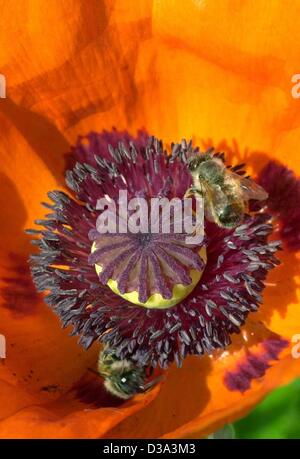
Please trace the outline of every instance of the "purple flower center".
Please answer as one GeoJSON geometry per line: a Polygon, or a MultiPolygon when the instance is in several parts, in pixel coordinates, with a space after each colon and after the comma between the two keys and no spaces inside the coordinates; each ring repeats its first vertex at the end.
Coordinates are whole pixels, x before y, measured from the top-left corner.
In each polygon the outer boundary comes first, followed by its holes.
{"type": "MultiPolygon", "coordinates": [[[[267,272],[279,263],[275,256],[279,242],[269,242],[268,238],[273,229],[268,215],[263,210],[245,218],[244,223],[233,229],[221,228],[210,221],[205,222],[205,238],[202,244],[187,245],[183,234],[174,235],[158,234],[129,234],[99,235],[97,229],[97,201],[106,195],[115,200],[120,190],[126,189],[130,197],[153,197],[182,198],[192,182],[187,166],[187,156],[199,154],[199,150],[186,143],[172,144],[170,154],[164,148],[161,142],[140,132],[136,141],[115,131],[108,143],[108,134],[91,133],[86,139],[81,138],[73,151],[80,161],[67,175],[67,183],[73,192],[73,197],[59,191],[48,193],[52,203],[44,205],[51,211],[44,220],[35,222],[44,227],[40,231],[34,230],[30,233],[39,236],[34,241],[41,253],[31,256],[32,274],[38,290],[47,292],[46,301],[61,319],[64,326],[73,325],[73,334],[80,334],[80,343],[87,349],[96,339],[113,349],[118,358],[131,360],[139,366],[160,366],[165,369],[174,360],[179,367],[187,354],[201,355],[226,346],[231,342],[230,334],[239,332],[249,313],[257,310],[262,300],[262,293],[267,272]],[[174,288],[178,285],[193,288],[170,307],[160,308],[158,303],[150,308],[136,304],[125,296],[135,294],[142,303],[157,295],[168,302],[174,295],[174,288]],[[201,275],[193,286],[193,271],[201,275]],[[109,283],[115,282],[119,292],[114,291],[109,283]],[[207,262],[203,253],[202,248],[207,252],[207,262]]],[[[218,152],[217,157],[223,160],[224,156],[218,152]]]]}

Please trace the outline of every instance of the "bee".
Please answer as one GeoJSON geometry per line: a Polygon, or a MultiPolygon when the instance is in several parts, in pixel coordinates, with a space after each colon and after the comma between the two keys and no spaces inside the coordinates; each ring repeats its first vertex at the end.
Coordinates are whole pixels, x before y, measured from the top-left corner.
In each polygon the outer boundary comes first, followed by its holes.
{"type": "Polygon", "coordinates": [[[108,392],[124,400],[127,400],[139,393],[143,393],[151,389],[156,383],[158,379],[146,382],[147,378],[152,375],[147,373],[148,368],[136,366],[133,362],[127,359],[122,359],[118,358],[114,350],[106,346],[100,352],[98,362],[98,374],[104,378],[104,386],[108,392]]]}
{"type": "Polygon", "coordinates": [[[267,199],[268,195],[264,189],[249,178],[239,175],[232,170],[227,168],[221,159],[208,152],[203,154],[189,158],[187,163],[193,182],[193,186],[187,190],[185,197],[193,196],[200,197],[204,200],[204,210],[206,218],[221,227],[226,228],[234,228],[242,223],[245,215],[248,211],[248,201],[252,199],[262,201],[267,199]]]}

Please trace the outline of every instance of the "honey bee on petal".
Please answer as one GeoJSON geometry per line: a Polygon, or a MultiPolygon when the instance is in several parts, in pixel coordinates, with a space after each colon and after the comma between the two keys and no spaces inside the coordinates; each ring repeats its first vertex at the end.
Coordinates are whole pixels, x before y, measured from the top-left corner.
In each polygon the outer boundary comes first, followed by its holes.
{"type": "Polygon", "coordinates": [[[118,358],[114,350],[107,346],[106,345],[99,355],[98,366],[98,372],[104,379],[104,386],[108,392],[124,400],[127,400],[139,393],[143,393],[151,389],[158,381],[158,379],[146,382],[147,378],[152,374],[147,375],[147,367],[141,367],[137,366],[131,361],[127,359],[122,359],[118,358]]]}
{"type": "Polygon", "coordinates": [[[187,190],[185,197],[195,196],[200,197],[204,200],[204,210],[206,218],[210,221],[215,222],[218,226],[226,228],[234,228],[242,223],[244,217],[248,210],[248,200],[267,200],[268,194],[264,189],[249,178],[239,175],[232,170],[227,168],[221,159],[208,152],[188,159],[188,166],[193,182],[193,186],[187,190]]]}

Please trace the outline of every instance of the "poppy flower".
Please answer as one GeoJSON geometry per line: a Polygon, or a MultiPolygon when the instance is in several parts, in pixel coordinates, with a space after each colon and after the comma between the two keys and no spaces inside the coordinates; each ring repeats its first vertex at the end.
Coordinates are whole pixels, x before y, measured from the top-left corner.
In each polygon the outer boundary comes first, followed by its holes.
{"type": "Polygon", "coordinates": [[[8,84],[7,99],[0,99],[2,176],[1,185],[1,333],[6,339],[6,357],[0,366],[1,438],[117,438],[132,437],[199,438],[244,415],[272,389],[295,378],[300,372],[299,362],[291,355],[292,337],[299,332],[299,194],[299,162],[297,151],[299,101],[291,96],[290,78],[296,71],[297,28],[290,19],[297,14],[297,5],[288,11],[280,5],[222,2],[222,6],[200,2],[142,2],[135,4],[96,2],[87,11],[82,2],[69,1],[64,7],[57,1],[45,11],[39,1],[14,6],[14,23],[9,6],[3,15],[7,25],[2,34],[1,58],[1,70],[8,84]],[[126,183],[133,196],[156,195],[163,190],[166,196],[182,198],[190,183],[184,151],[198,144],[202,152],[213,146],[238,173],[238,164],[246,162],[246,170],[270,195],[263,209],[255,209],[242,225],[230,231],[207,221],[203,247],[187,247],[177,240],[100,238],[95,225],[97,199],[107,193],[111,197],[126,183]],[[153,389],[125,401],[108,394],[101,379],[88,370],[95,368],[99,349],[98,338],[116,349],[120,358],[130,359],[138,365],[159,367],[164,377],[153,389]],[[24,232],[37,219],[35,250],[32,256],[32,272],[39,294],[31,281],[27,260],[33,251],[24,232]],[[160,294],[168,307],[145,307],[129,300],[133,291],[141,304],[153,294],[160,294]],[[192,289],[173,299],[174,285],[190,286],[193,271],[200,275],[192,289]],[[114,249],[122,268],[105,255],[114,249]],[[143,267],[146,262],[153,267],[150,282],[143,267]],[[192,138],[192,144],[180,143],[182,138],[192,138]],[[124,244],[136,253],[134,260],[124,244]],[[148,137],[151,132],[164,143],[148,137]],[[45,201],[47,216],[39,202],[45,201]],[[67,328],[62,330],[57,315],[67,328]],[[277,34],[270,33],[276,23],[277,34]]]}

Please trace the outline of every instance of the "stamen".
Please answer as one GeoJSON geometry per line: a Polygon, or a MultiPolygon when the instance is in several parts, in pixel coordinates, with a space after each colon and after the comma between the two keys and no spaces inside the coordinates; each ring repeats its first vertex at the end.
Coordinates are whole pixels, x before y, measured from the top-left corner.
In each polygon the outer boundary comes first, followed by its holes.
{"type": "MultiPolygon", "coordinates": [[[[114,131],[110,142],[108,133],[99,134],[93,133],[79,140],[73,151],[79,161],[67,175],[67,183],[74,193],[72,197],[60,191],[51,191],[48,196],[52,202],[44,205],[51,213],[37,223],[42,229],[29,231],[39,249],[39,253],[31,256],[31,270],[37,289],[46,293],[46,302],[61,319],[63,326],[73,325],[73,334],[80,335],[80,342],[86,349],[98,340],[110,347],[119,359],[128,359],[141,367],[151,366],[165,368],[174,361],[180,367],[188,354],[202,355],[230,345],[232,333],[239,333],[249,313],[257,310],[261,302],[267,272],[278,264],[275,254],[280,247],[278,241],[269,242],[268,238],[273,230],[270,217],[263,210],[245,217],[243,223],[236,228],[225,229],[205,219],[205,237],[202,243],[189,246],[182,241],[183,234],[172,237],[161,234],[144,236],[131,234],[100,235],[97,230],[97,201],[106,196],[115,201],[125,186],[129,197],[176,197],[182,199],[191,185],[191,177],[187,165],[187,158],[201,154],[187,142],[171,145],[171,155],[166,151],[161,141],[140,133],[135,142],[127,135],[114,131]]],[[[224,161],[224,154],[208,152],[224,161]]],[[[243,176],[242,165],[233,169],[243,176]]]]}

